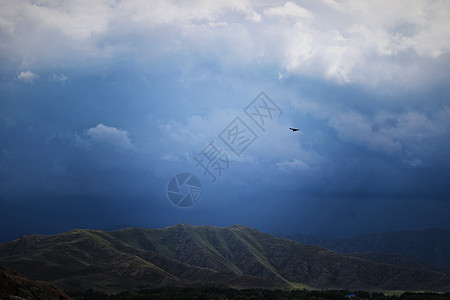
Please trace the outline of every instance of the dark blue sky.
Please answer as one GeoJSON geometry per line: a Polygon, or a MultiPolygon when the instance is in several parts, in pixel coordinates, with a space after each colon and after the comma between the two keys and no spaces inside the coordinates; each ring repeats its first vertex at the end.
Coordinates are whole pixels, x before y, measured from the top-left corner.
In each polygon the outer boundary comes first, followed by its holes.
{"type": "Polygon", "coordinates": [[[189,5],[174,1],[99,1],[88,3],[73,1],[2,1],[0,9],[0,241],[10,240],[22,234],[61,232],[75,228],[115,229],[124,226],[164,227],[183,222],[195,225],[207,224],[219,226],[243,224],[271,233],[302,233],[328,237],[339,237],[378,231],[439,227],[450,228],[450,30],[450,5],[445,1],[412,1],[407,4],[389,1],[364,4],[358,1],[269,1],[198,1],[189,5]],[[184,172],[192,173],[201,180],[203,191],[197,204],[189,208],[177,208],[167,198],[167,185],[172,176],[184,172]],[[195,160],[212,140],[230,162],[213,184],[195,160]],[[258,137],[238,156],[222,141],[236,116],[258,137]],[[243,111],[263,90],[280,109],[265,119],[263,131],[243,111]],[[289,127],[301,128],[301,132],[290,132],[289,127]]]}

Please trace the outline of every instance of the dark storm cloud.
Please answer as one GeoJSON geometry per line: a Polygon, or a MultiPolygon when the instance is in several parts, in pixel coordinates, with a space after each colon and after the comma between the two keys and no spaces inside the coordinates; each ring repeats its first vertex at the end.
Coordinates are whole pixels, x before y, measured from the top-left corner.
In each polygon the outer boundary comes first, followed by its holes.
{"type": "Polygon", "coordinates": [[[1,73],[0,148],[0,240],[12,239],[19,234],[60,232],[76,227],[114,228],[121,225],[166,226],[181,222],[224,226],[240,223],[271,232],[299,232],[332,236],[392,229],[435,227],[448,227],[450,167],[450,104],[448,100],[449,56],[448,20],[436,12],[448,11],[448,4],[438,1],[428,4],[417,0],[415,11],[407,10],[395,2],[389,11],[375,4],[356,5],[352,2],[341,4],[331,1],[311,7],[297,3],[258,6],[250,2],[216,2],[207,10],[202,3],[192,7],[156,2],[149,6],[123,1],[115,5],[92,3],[83,8],[74,2],[54,6],[18,1],[1,7],[0,34],[4,43],[0,49],[1,73]],[[191,209],[178,209],[169,202],[166,195],[167,181],[179,172],[193,172],[201,181],[204,189],[200,202],[191,209]],[[213,184],[193,158],[212,140],[229,152],[233,162],[217,181],[213,184]],[[218,136],[237,115],[254,129],[259,138],[239,157],[235,157],[218,136]],[[265,91],[284,112],[262,132],[242,111],[261,91],[265,91]],[[293,126],[303,131],[294,133],[287,129],[293,126]]]}

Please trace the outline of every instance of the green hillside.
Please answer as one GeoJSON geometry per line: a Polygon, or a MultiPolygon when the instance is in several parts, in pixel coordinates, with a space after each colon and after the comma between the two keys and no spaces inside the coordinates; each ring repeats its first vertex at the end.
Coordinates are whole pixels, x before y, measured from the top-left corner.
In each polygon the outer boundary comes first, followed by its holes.
{"type": "Polygon", "coordinates": [[[291,240],[280,238],[243,226],[236,225],[224,228],[208,226],[191,226],[184,223],[162,229],[130,228],[113,231],[79,229],[51,236],[35,235],[21,237],[11,242],[0,244],[0,264],[22,273],[33,279],[49,281],[67,291],[91,288],[109,293],[114,292],[169,286],[188,287],[212,286],[238,288],[272,288],[293,289],[297,288],[375,290],[430,291],[450,291],[450,275],[428,268],[424,265],[397,265],[389,260],[375,260],[341,254],[316,246],[301,244],[291,240]]]}

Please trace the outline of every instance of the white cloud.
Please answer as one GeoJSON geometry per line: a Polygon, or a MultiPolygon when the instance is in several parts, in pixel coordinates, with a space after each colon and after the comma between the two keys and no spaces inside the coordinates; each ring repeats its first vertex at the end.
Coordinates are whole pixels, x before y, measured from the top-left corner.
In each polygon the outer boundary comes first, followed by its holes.
{"type": "Polygon", "coordinates": [[[22,81],[26,83],[32,83],[40,77],[39,75],[34,73],[30,71],[23,71],[18,75],[17,79],[22,81]]]}
{"type": "Polygon", "coordinates": [[[292,2],[287,2],[281,7],[272,7],[265,10],[264,11],[264,15],[270,17],[276,17],[287,18],[285,17],[298,18],[311,19],[313,18],[311,12],[304,8],[292,2]]]}
{"type": "Polygon", "coordinates": [[[95,127],[88,129],[86,135],[91,138],[94,142],[108,144],[119,148],[128,149],[134,148],[130,138],[130,134],[125,130],[118,129],[114,127],[110,127],[100,123],[95,127]]]}
{"type": "Polygon", "coordinates": [[[24,65],[30,66],[51,61],[58,57],[67,57],[67,53],[96,58],[109,58],[128,53],[193,53],[211,55],[225,66],[252,63],[275,65],[288,73],[319,77],[343,83],[357,82],[369,85],[394,82],[414,86],[417,82],[433,77],[433,68],[425,68],[432,62],[445,59],[443,55],[450,52],[450,28],[448,18],[450,11],[450,2],[444,0],[426,1],[365,1],[351,0],[343,2],[327,0],[303,7],[293,1],[282,3],[237,0],[229,1],[213,1],[199,0],[190,2],[126,0],[115,3],[110,1],[33,1],[19,0],[0,3],[0,29],[6,37],[1,48],[3,52],[22,60],[24,65]],[[162,36],[156,45],[149,38],[162,36]],[[414,55],[413,59],[403,59],[409,55],[414,55]]]}
{"type": "Polygon", "coordinates": [[[428,146],[427,141],[436,138],[441,138],[445,136],[448,125],[445,120],[450,114],[445,111],[440,111],[433,115],[429,115],[416,111],[411,110],[396,114],[384,111],[379,111],[372,114],[363,114],[359,112],[348,108],[302,100],[292,101],[294,106],[304,113],[308,113],[317,119],[326,121],[335,131],[338,137],[343,141],[359,145],[368,149],[388,155],[401,157],[404,162],[413,166],[418,166],[423,164],[422,160],[417,157],[426,152],[428,146]]]}
{"type": "Polygon", "coordinates": [[[67,81],[68,80],[66,76],[64,74],[60,73],[58,74],[52,74],[52,77],[50,79],[51,82],[56,82],[63,83],[67,81]]]}
{"type": "MultiPolygon", "coordinates": [[[[80,134],[76,133],[73,136],[73,142],[76,147],[81,148],[87,150],[91,149],[92,145],[91,144],[87,139],[83,138],[80,134]]],[[[62,136],[62,140],[64,141],[66,137],[62,136]]]]}
{"type": "Polygon", "coordinates": [[[259,21],[261,17],[252,7],[249,1],[243,0],[219,1],[199,1],[183,2],[166,0],[154,1],[129,0],[127,1],[122,1],[116,8],[117,13],[122,17],[126,16],[136,23],[153,25],[172,24],[185,24],[194,21],[214,21],[219,19],[228,13],[233,13],[244,16],[245,19],[255,22],[259,21]]]}
{"type": "Polygon", "coordinates": [[[29,21],[33,21],[39,27],[36,29],[57,29],[66,35],[78,39],[85,39],[90,37],[95,34],[105,31],[107,28],[107,24],[112,16],[113,6],[107,1],[45,1],[39,1],[35,3],[28,1],[19,0],[17,5],[10,5],[9,12],[14,16],[26,17],[29,21]]]}

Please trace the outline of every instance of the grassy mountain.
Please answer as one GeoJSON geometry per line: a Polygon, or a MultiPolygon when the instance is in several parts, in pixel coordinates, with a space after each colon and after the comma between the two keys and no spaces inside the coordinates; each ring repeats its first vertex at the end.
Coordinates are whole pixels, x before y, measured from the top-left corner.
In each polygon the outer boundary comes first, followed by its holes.
{"type": "Polygon", "coordinates": [[[441,272],[413,266],[402,266],[340,254],[320,247],[301,244],[291,240],[275,237],[244,226],[233,226],[225,228],[180,224],[162,229],[130,228],[107,232],[98,230],[75,230],[65,233],[50,236],[34,235],[21,237],[11,242],[0,244],[0,263],[25,274],[31,278],[49,281],[66,290],[84,289],[92,288],[110,292],[165,286],[217,286],[239,288],[286,288],[305,287],[343,289],[388,290],[419,290],[446,291],[450,290],[450,276],[441,272]]]}
{"type": "Polygon", "coordinates": [[[446,267],[450,267],[450,230],[446,229],[429,229],[419,231],[409,230],[360,235],[353,237],[341,239],[323,239],[305,235],[298,234],[290,235],[280,235],[283,237],[295,240],[301,243],[315,245],[327,248],[334,251],[342,253],[374,252],[383,253],[394,253],[407,255],[435,265],[446,267]]]}
{"type": "Polygon", "coordinates": [[[52,300],[58,300],[71,299],[71,298],[59,290],[53,285],[49,283],[33,281],[4,267],[0,266],[0,299],[22,299],[39,300],[43,299],[52,300]]]}

